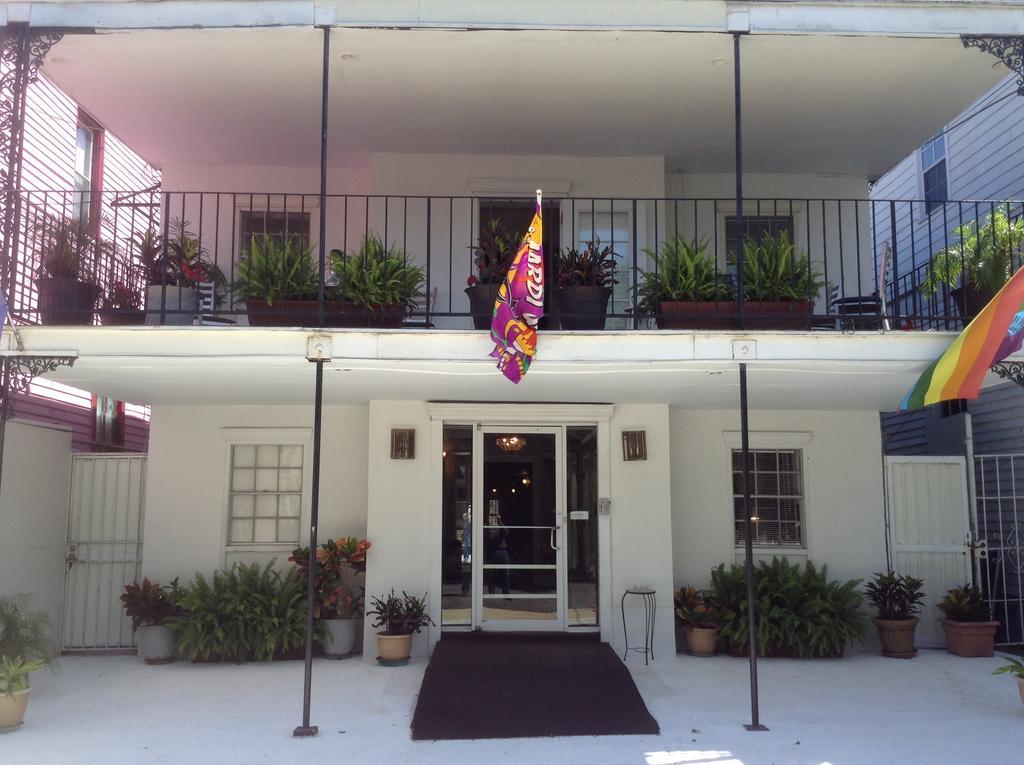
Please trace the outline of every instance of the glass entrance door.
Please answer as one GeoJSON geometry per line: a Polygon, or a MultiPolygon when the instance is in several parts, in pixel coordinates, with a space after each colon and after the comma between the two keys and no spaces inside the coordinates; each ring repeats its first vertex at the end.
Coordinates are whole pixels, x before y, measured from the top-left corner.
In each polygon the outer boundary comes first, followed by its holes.
{"type": "Polygon", "coordinates": [[[565,459],[561,428],[479,428],[474,450],[475,474],[480,477],[473,485],[473,549],[480,552],[473,556],[473,623],[484,630],[559,630],[565,628],[565,536],[564,531],[565,459]]]}

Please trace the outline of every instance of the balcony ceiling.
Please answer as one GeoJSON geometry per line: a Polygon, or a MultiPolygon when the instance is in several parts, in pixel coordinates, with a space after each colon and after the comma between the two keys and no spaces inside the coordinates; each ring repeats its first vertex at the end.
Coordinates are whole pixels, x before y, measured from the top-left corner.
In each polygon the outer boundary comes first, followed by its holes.
{"type": "MultiPolygon", "coordinates": [[[[372,332],[345,330],[332,332],[333,354],[325,375],[325,401],[330,404],[361,403],[371,400],[451,400],[493,402],[665,403],[684,408],[735,408],[739,398],[735,338],[744,337],[743,346],[749,349],[751,407],[762,409],[891,411],[924,369],[952,341],[953,333],[850,334],[782,332],[752,334],[665,332],[544,333],[538,357],[524,382],[516,387],[503,378],[487,355],[493,346],[485,333],[408,330],[372,332]]],[[[21,332],[27,351],[40,354],[74,353],[78,357],[72,368],[62,367],[46,377],[84,390],[140,404],[171,405],[311,405],[313,389],[312,365],[304,359],[311,330],[195,327],[175,328],[142,327],[109,329],[25,326],[21,332]]]]}
{"type": "MultiPolygon", "coordinates": [[[[332,39],[331,146],[334,165],[366,163],[373,152],[536,154],[665,156],[668,169],[695,172],[733,171],[733,92],[732,37],[720,34],[633,32],[334,30],[332,39]]],[[[319,165],[321,32],[311,29],[213,31],[177,30],[67,36],[51,53],[42,70],[117,135],[155,164],[319,165]]],[[[752,172],[817,172],[877,177],[1008,73],[992,56],[963,48],[959,40],[880,37],[752,36],[743,39],[746,168],[752,172]]]]}

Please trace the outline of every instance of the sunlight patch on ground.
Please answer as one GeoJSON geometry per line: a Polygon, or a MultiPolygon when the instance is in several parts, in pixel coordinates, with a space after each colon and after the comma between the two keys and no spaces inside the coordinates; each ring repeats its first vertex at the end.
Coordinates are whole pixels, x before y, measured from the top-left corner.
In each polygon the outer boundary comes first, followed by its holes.
{"type": "Polygon", "coordinates": [[[709,750],[688,750],[684,751],[675,751],[649,752],[646,756],[646,765],[683,765],[689,763],[701,763],[705,765],[743,765],[742,761],[732,757],[732,752],[709,750]]]}

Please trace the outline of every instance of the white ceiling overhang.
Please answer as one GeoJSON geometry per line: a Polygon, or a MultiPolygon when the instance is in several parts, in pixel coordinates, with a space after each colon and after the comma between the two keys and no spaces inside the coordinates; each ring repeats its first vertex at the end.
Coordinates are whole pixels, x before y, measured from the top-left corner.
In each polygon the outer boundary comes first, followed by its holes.
{"type": "MultiPolygon", "coordinates": [[[[732,36],[723,34],[598,31],[474,31],[334,29],[332,37],[329,149],[336,165],[377,152],[665,157],[669,170],[730,173],[734,166],[732,36]]],[[[322,48],[320,30],[290,28],[246,30],[155,30],[67,36],[51,52],[42,70],[118,136],[156,165],[267,165],[313,167],[319,164],[322,48]]],[[[924,39],[878,37],[751,35],[742,40],[745,168],[748,172],[818,173],[874,177],[889,168],[1005,75],[1007,70],[990,55],[963,48],[958,38],[924,39]]]]}
{"type": "MultiPolygon", "coordinates": [[[[487,355],[493,346],[485,333],[412,330],[372,332],[345,330],[330,333],[333,352],[325,373],[325,403],[358,403],[374,400],[446,400],[489,402],[663,403],[686,408],[735,408],[738,404],[737,354],[746,348],[749,371],[751,407],[762,409],[838,410],[892,410],[926,366],[948,346],[953,333],[890,334],[864,333],[764,333],[754,334],[663,332],[546,333],[541,339],[538,358],[523,382],[516,387],[503,378],[487,355]]],[[[92,392],[142,404],[169,405],[214,405],[257,404],[312,405],[314,368],[305,358],[310,331],[297,329],[137,328],[109,329],[26,327],[21,332],[26,350],[43,354],[54,348],[79,354],[74,367],[55,370],[48,378],[92,392]]]]}

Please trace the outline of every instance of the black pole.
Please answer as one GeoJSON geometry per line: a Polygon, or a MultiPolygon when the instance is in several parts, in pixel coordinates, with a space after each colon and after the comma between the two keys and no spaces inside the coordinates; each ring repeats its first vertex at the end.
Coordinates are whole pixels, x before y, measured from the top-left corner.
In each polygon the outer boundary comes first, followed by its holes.
{"type": "Polygon", "coordinates": [[[736,244],[736,265],[737,269],[736,292],[739,328],[745,329],[744,247],[743,181],[741,72],[740,33],[733,33],[734,67],[734,120],[735,136],[734,140],[735,156],[736,214],[737,239],[736,244]]]}
{"type": "Polygon", "coordinates": [[[312,654],[314,622],[317,535],[319,500],[320,458],[323,374],[324,360],[315,360],[316,373],[314,414],[314,425],[311,512],[310,517],[309,554],[307,601],[307,616],[304,670],[303,713],[302,724],[294,729],[293,737],[308,737],[317,736],[318,726],[310,724],[311,687],[312,677],[312,654]]]}
{"type": "Polygon", "coordinates": [[[751,723],[744,726],[748,731],[763,731],[768,729],[760,724],[759,710],[757,663],[756,594],[754,576],[753,547],[752,543],[753,529],[750,495],[750,462],[747,381],[746,363],[739,363],[740,383],[741,445],[745,555],[745,563],[748,621],[749,665],[751,704],[751,723]]]}
{"type": "Polygon", "coordinates": [[[329,86],[330,26],[323,26],[322,98],[320,186],[319,231],[319,289],[318,293],[319,309],[319,327],[325,324],[325,295],[326,249],[325,245],[328,166],[328,122],[329,86]]]}
{"type": "MultiPolygon", "coordinates": [[[[317,535],[318,523],[323,395],[323,372],[324,358],[313,359],[316,368],[315,379],[313,453],[309,547],[306,641],[305,650],[302,724],[294,729],[293,737],[310,737],[318,735],[318,726],[310,724],[312,669],[312,654],[314,623],[317,535]]],[[[320,203],[319,216],[319,326],[324,325],[324,285],[326,265],[326,217],[327,171],[329,68],[330,40],[330,26],[324,26],[323,34],[321,153],[320,203]]]]}

